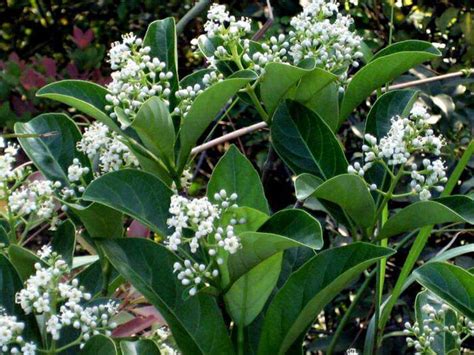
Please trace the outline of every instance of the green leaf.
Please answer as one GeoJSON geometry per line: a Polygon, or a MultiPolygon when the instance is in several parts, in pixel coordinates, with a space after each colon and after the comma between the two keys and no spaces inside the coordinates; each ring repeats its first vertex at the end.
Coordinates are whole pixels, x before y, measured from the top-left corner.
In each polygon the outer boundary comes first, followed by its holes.
{"type": "Polygon", "coordinates": [[[347,162],[340,144],[335,136],[327,125],[317,114],[298,103],[287,100],[279,106],[274,116],[271,128],[271,135],[274,148],[282,159],[296,174],[307,173],[313,174],[325,180],[336,175],[342,174],[347,172],[347,162]]]}
{"type": "MultiPolygon", "coordinates": [[[[425,305],[430,305],[437,311],[441,310],[442,304],[438,298],[429,291],[426,290],[417,294],[415,302],[415,312],[417,321],[420,326],[421,333],[427,336],[423,329],[424,322],[422,321],[430,319],[428,314],[422,310],[425,305]]],[[[437,354],[447,354],[452,350],[458,348],[455,340],[451,333],[442,331],[434,334],[433,333],[429,334],[435,338],[430,344],[430,348],[437,354]]],[[[438,316],[440,319],[440,326],[441,330],[445,326],[456,326],[457,321],[456,314],[451,310],[445,311],[444,316],[438,316]]]]}
{"type": "Polygon", "coordinates": [[[474,319],[474,275],[468,271],[457,266],[443,262],[430,262],[415,270],[415,277],[417,281],[444,301],[470,319],[474,319]]]}
{"type": "Polygon", "coordinates": [[[0,226],[0,249],[4,247],[8,247],[10,243],[10,241],[8,235],[4,227],[2,226],[0,226]]]}
{"type": "Polygon", "coordinates": [[[229,255],[227,264],[229,272],[229,278],[231,282],[236,280],[257,265],[266,259],[284,250],[294,247],[307,246],[296,240],[283,236],[270,233],[250,232],[246,232],[239,235],[242,246],[235,254],[229,255]]]}
{"type": "MultiPolygon", "coordinates": [[[[76,277],[79,281],[79,284],[84,287],[84,289],[94,297],[99,295],[101,293],[104,282],[104,274],[102,270],[101,260],[97,260],[89,266],[76,275],[76,277]]],[[[110,274],[109,283],[108,294],[112,294],[120,285],[123,281],[122,277],[118,273],[112,266],[112,270],[110,274]]]]}
{"type": "Polygon", "coordinates": [[[235,192],[238,196],[236,203],[240,206],[252,207],[265,213],[269,213],[268,205],[260,179],[259,175],[250,162],[233,144],[218,163],[214,169],[210,180],[208,184],[207,195],[211,201],[216,202],[214,195],[224,189],[229,196],[235,192]]]}
{"type": "Polygon", "coordinates": [[[81,350],[80,353],[86,355],[98,355],[96,354],[105,355],[114,355],[118,354],[118,350],[113,340],[106,336],[100,334],[94,336],[87,341],[85,345],[81,350]]]}
{"type": "Polygon", "coordinates": [[[331,129],[334,132],[336,132],[339,126],[339,94],[338,85],[335,83],[331,83],[325,87],[311,98],[304,102],[300,101],[307,107],[318,114],[331,129]]]}
{"type": "Polygon", "coordinates": [[[52,242],[52,249],[57,253],[62,256],[62,258],[71,268],[74,254],[76,241],[76,233],[75,228],[73,224],[70,220],[66,220],[60,224],[55,233],[52,242]]]}
{"type": "Polygon", "coordinates": [[[154,231],[163,236],[167,234],[167,224],[166,224],[172,191],[162,182],[154,176],[143,171],[128,169],[118,171],[109,173],[93,181],[84,192],[83,199],[90,201],[98,202],[133,217],[149,227],[154,231]]]}
{"type": "Polygon", "coordinates": [[[279,252],[266,259],[250,270],[234,282],[224,296],[224,300],[229,313],[236,324],[246,326],[254,320],[262,310],[266,302],[278,280],[281,268],[283,252],[279,252]]]}
{"type": "Polygon", "coordinates": [[[410,231],[428,225],[457,222],[465,222],[470,224],[474,224],[474,200],[466,196],[458,195],[424,201],[418,201],[402,209],[387,221],[384,225],[377,239],[382,239],[408,231],[410,231]]]}
{"type": "Polygon", "coordinates": [[[337,80],[337,76],[318,68],[313,67],[309,69],[294,66],[284,63],[278,63],[274,62],[266,65],[265,72],[261,78],[260,90],[262,99],[269,115],[271,116],[281,102],[287,95],[290,90],[295,88],[299,82],[299,86],[296,88],[295,99],[299,101],[307,101],[315,94],[333,81],[337,80]]]}
{"type": "Polygon", "coordinates": [[[123,355],[160,355],[160,350],[156,343],[150,339],[142,339],[135,341],[128,341],[122,340],[120,343],[120,348],[123,355]]]}
{"type": "Polygon", "coordinates": [[[103,241],[101,245],[112,264],[150,303],[154,305],[166,320],[180,350],[185,354],[233,354],[232,346],[222,315],[214,297],[200,292],[194,297],[182,297],[186,291],[173,272],[173,264],[179,259],[165,247],[149,240],[136,238],[125,238],[121,239],[103,241]]]}
{"type": "Polygon", "coordinates": [[[22,281],[26,281],[30,276],[36,273],[35,264],[38,263],[42,264],[41,259],[36,255],[27,249],[17,245],[11,244],[8,249],[8,254],[11,261],[18,273],[22,281]]]}
{"type": "Polygon", "coordinates": [[[174,154],[175,132],[172,120],[167,107],[161,99],[157,97],[150,97],[140,108],[131,126],[137,133],[146,148],[150,150],[154,154],[167,162],[174,162],[174,154]]]}
{"type": "Polygon", "coordinates": [[[26,326],[23,335],[27,340],[37,340],[39,334],[36,321],[32,314],[27,316],[19,304],[15,302],[16,293],[20,291],[23,287],[23,283],[12,263],[5,255],[0,254],[0,289],[2,290],[0,293],[0,305],[1,307],[7,315],[16,316],[18,320],[24,322],[26,326]]]}
{"type": "Polygon", "coordinates": [[[54,82],[43,87],[37,91],[36,96],[43,98],[48,98],[68,105],[75,108],[83,113],[92,117],[103,123],[113,130],[119,133],[121,132],[120,128],[115,123],[106,112],[105,107],[108,104],[105,98],[108,92],[107,89],[97,84],[90,82],[78,80],[63,80],[58,82],[54,82]]]}
{"type": "Polygon", "coordinates": [[[340,122],[344,121],[354,109],[370,95],[375,90],[396,78],[411,68],[440,56],[442,54],[429,43],[420,41],[406,41],[394,44],[382,50],[374,56],[370,62],[362,68],[354,75],[347,88],[341,105],[340,122]]]}
{"type": "MultiPolygon", "coordinates": [[[[321,199],[335,203],[348,213],[349,216],[359,225],[365,227],[371,226],[375,217],[375,203],[364,181],[359,176],[350,174],[343,174],[332,178],[320,184],[315,184],[313,191],[310,193],[309,181],[304,175],[303,177],[306,190],[303,195],[311,194],[309,196],[316,198],[321,199]]],[[[298,183],[298,176],[294,185],[303,185],[298,183]]]]}
{"type": "Polygon", "coordinates": [[[300,242],[309,247],[315,249],[321,249],[324,243],[323,239],[321,226],[318,220],[303,210],[299,209],[287,209],[278,212],[273,215],[259,228],[258,232],[278,234],[300,242]]]}
{"type": "Polygon", "coordinates": [[[242,224],[238,223],[234,225],[234,231],[237,236],[244,232],[252,231],[256,231],[267,221],[269,217],[267,214],[255,209],[248,207],[235,207],[227,210],[222,216],[221,221],[221,225],[227,225],[231,224],[231,219],[235,219],[239,223],[243,218],[246,222],[242,224]]]}
{"type": "Polygon", "coordinates": [[[36,134],[42,136],[29,138],[19,138],[20,144],[25,152],[42,174],[51,181],[59,181],[65,186],[69,186],[69,181],[67,177],[67,170],[75,158],[79,159],[84,166],[89,166],[89,161],[86,156],[76,150],[76,144],[81,138],[81,134],[75,123],[66,114],[56,114],[51,113],[40,115],[28,122],[24,123],[19,122],[15,124],[15,133],[20,134],[36,134]]]}
{"type": "Polygon", "coordinates": [[[191,150],[205,131],[228,101],[231,98],[242,88],[253,79],[247,78],[232,77],[224,80],[213,85],[197,96],[183,123],[179,134],[180,144],[180,150],[178,160],[178,171],[182,171],[187,163],[191,150]]]}
{"type": "Polygon", "coordinates": [[[73,218],[76,217],[80,220],[80,224],[84,226],[88,233],[93,238],[117,238],[123,236],[123,214],[107,206],[97,203],[92,203],[87,206],[84,206],[76,204],[67,204],[69,213],[73,218]]]}
{"type": "Polygon", "coordinates": [[[350,282],[376,261],[392,254],[393,250],[376,246],[370,244],[357,242],[346,246],[330,249],[319,254],[306,263],[288,278],[287,282],[278,292],[271,303],[265,315],[258,351],[259,354],[284,354],[301,335],[305,333],[316,317],[329,302],[350,282]]]}
{"type": "Polygon", "coordinates": [[[172,95],[170,96],[171,108],[174,108],[176,100],[174,93],[178,88],[179,77],[178,76],[178,62],[176,33],[175,22],[174,18],[169,17],[164,19],[155,21],[150,24],[144,38],[144,46],[148,46],[152,49],[149,54],[152,57],[157,57],[166,64],[165,71],[169,71],[173,73],[173,76],[170,80],[172,95]]]}
{"type": "Polygon", "coordinates": [[[367,118],[365,128],[365,133],[371,134],[379,139],[385,136],[389,132],[391,125],[391,118],[395,116],[407,116],[409,113],[414,103],[418,97],[418,91],[414,90],[394,90],[386,93],[379,97],[372,107],[367,118]]]}

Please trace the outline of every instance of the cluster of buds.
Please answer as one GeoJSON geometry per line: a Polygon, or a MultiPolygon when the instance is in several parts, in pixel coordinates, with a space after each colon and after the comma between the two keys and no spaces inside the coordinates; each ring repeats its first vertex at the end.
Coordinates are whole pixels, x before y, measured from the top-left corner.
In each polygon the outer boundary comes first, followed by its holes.
{"type": "Polygon", "coordinates": [[[91,295],[80,286],[77,278],[67,282],[66,276],[71,271],[65,261],[48,246],[44,246],[38,253],[43,263],[35,263],[36,273],[28,278],[23,289],[16,294],[16,301],[27,314],[41,315],[45,318],[46,332],[50,335],[52,340],[56,341],[60,339],[62,328],[71,327],[80,331],[81,346],[92,336],[99,334],[111,335],[111,331],[117,325],[111,319],[117,312],[117,305],[111,302],[87,307],[83,304],[91,299],[91,295]]]}
{"type": "Polygon", "coordinates": [[[425,304],[421,309],[422,313],[423,325],[416,322],[413,325],[406,321],[405,325],[404,334],[407,336],[406,341],[408,346],[414,348],[417,354],[435,354],[432,347],[441,340],[441,344],[445,342],[441,339],[438,340],[439,337],[449,334],[453,339],[458,349],[461,347],[463,340],[470,336],[474,335],[474,323],[466,317],[461,315],[446,304],[442,303],[434,303],[433,305],[429,304],[425,304]],[[446,316],[449,312],[449,317],[446,316]]]}
{"type": "MultiPolygon", "coordinates": [[[[431,196],[430,190],[443,191],[443,184],[447,182],[446,168],[442,159],[438,158],[445,143],[444,138],[435,135],[429,123],[429,115],[424,107],[415,104],[408,117],[392,117],[391,126],[387,135],[379,140],[370,134],[365,135],[366,144],[362,145],[363,157],[363,164],[357,162],[347,168],[349,173],[357,174],[362,177],[376,163],[382,164],[392,176],[397,168],[399,173],[411,176],[410,186],[413,194],[418,194],[421,200],[428,200],[431,196]],[[421,170],[419,165],[416,160],[421,160],[421,170]],[[428,157],[436,157],[431,159],[428,157]]],[[[377,190],[376,184],[370,184],[371,190],[377,190]]]]}
{"type": "MultiPolygon", "coordinates": [[[[86,154],[93,163],[93,165],[97,165],[97,170],[94,172],[97,177],[111,171],[115,171],[127,167],[135,167],[139,166],[138,161],[127,146],[119,139],[117,133],[113,132],[101,122],[95,122],[86,128],[81,139],[77,144],[77,150],[86,154]]],[[[71,169],[76,172],[80,171],[82,173],[81,177],[86,173],[83,167],[78,166],[77,165],[71,169]]]]}
{"type": "Polygon", "coordinates": [[[0,309],[0,350],[2,354],[8,353],[15,354],[34,355],[37,349],[36,344],[31,342],[27,342],[22,335],[25,325],[23,322],[18,321],[17,317],[8,315],[6,314],[4,309],[0,309]]]}
{"type": "Polygon", "coordinates": [[[201,83],[197,83],[192,86],[188,86],[180,89],[176,91],[175,95],[178,100],[178,105],[174,109],[173,113],[177,115],[182,115],[182,117],[186,117],[187,114],[191,108],[193,102],[196,97],[200,94],[207,88],[214,84],[223,80],[224,78],[223,74],[216,72],[218,71],[213,70],[203,76],[201,83]]]}
{"type": "Polygon", "coordinates": [[[143,103],[149,98],[153,96],[159,96],[165,103],[169,104],[169,98],[171,94],[171,85],[169,81],[173,77],[173,73],[166,70],[166,63],[161,61],[157,57],[152,58],[149,54],[152,48],[143,45],[143,40],[130,33],[122,36],[122,42],[115,42],[109,52],[109,60],[111,67],[114,71],[111,75],[112,81],[107,87],[110,93],[106,95],[106,99],[110,104],[105,108],[111,112],[110,117],[119,119],[124,127],[131,121],[132,121],[143,103]],[[124,120],[122,114],[128,119],[124,120]]]}
{"type": "Polygon", "coordinates": [[[222,217],[225,212],[237,207],[235,203],[238,197],[235,193],[228,196],[226,190],[222,190],[213,197],[218,203],[213,205],[206,197],[197,199],[188,199],[182,196],[174,195],[171,200],[170,211],[171,217],[167,220],[168,225],[174,232],[166,238],[165,244],[179,255],[181,248],[188,248],[192,255],[202,251],[207,254],[207,263],[193,261],[184,254],[183,261],[174,263],[174,271],[183,286],[187,286],[189,295],[193,296],[202,288],[212,283],[219,275],[219,265],[224,264],[224,256],[236,253],[241,246],[239,237],[235,234],[234,225],[246,223],[245,219],[237,220],[233,218],[228,225],[223,225],[222,217]]]}

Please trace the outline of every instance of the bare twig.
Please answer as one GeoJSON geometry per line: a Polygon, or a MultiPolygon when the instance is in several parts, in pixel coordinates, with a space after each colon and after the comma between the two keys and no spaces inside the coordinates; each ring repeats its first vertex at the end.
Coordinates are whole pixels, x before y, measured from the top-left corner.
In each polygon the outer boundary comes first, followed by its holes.
{"type": "MultiPolygon", "coordinates": [[[[247,134],[264,128],[268,126],[265,122],[261,122],[247,127],[245,127],[207,142],[194,148],[191,153],[193,154],[197,154],[211,148],[215,146],[237,138],[247,134]]],[[[458,77],[467,76],[474,73],[474,69],[469,71],[461,71],[418,80],[411,81],[404,83],[391,85],[388,89],[390,90],[399,89],[422,85],[427,83],[454,78],[458,77]]]]}
{"type": "Polygon", "coordinates": [[[254,41],[261,39],[266,32],[272,25],[274,21],[274,19],[273,10],[271,5],[270,0],[267,0],[268,15],[268,19],[267,20],[261,28],[256,32],[252,38],[254,41]]]}
{"type": "Polygon", "coordinates": [[[178,34],[182,33],[187,24],[200,14],[209,5],[210,1],[211,0],[200,0],[179,20],[176,26],[176,31],[178,34]]]}
{"type": "Polygon", "coordinates": [[[215,146],[220,144],[237,138],[244,135],[258,130],[267,127],[267,124],[264,122],[260,122],[250,126],[239,129],[230,133],[217,138],[196,147],[192,149],[191,154],[197,154],[215,146]]]}

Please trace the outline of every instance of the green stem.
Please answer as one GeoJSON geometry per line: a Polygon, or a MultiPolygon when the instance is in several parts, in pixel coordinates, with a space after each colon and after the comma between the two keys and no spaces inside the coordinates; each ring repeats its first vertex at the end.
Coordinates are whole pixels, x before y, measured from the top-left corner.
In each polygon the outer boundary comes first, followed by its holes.
{"type": "MultiPolygon", "coordinates": [[[[411,248],[394,287],[385,307],[384,306],[379,322],[375,324],[381,334],[383,331],[393,308],[402,292],[406,280],[409,276],[414,266],[425,246],[433,228],[433,225],[423,227],[419,232],[411,248]]],[[[441,196],[442,197],[449,196],[452,192],[469,161],[474,152],[474,139],[468,146],[450,177],[441,196]]]]}
{"type": "MultiPolygon", "coordinates": [[[[238,355],[244,355],[244,331],[245,313],[246,307],[242,307],[241,315],[240,320],[238,326],[238,355]]],[[[248,276],[247,273],[244,277],[244,286],[243,301],[242,299],[243,305],[247,305],[248,280],[248,276]]]]}
{"type": "MultiPolygon", "coordinates": [[[[261,104],[259,99],[258,98],[253,87],[249,84],[247,84],[245,90],[248,94],[254,104],[257,111],[263,120],[266,122],[269,120],[269,116],[261,104]]],[[[237,45],[233,45],[231,48],[231,53],[233,61],[234,61],[240,70],[244,70],[245,69],[242,64],[240,57],[238,53],[237,45]]]]}

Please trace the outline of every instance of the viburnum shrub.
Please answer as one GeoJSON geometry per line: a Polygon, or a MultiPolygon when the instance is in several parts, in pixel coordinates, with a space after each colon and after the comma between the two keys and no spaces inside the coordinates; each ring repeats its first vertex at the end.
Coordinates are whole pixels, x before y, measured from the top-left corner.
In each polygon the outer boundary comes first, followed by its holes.
{"type": "MultiPolygon", "coordinates": [[[[386,90],[385,85],[411,68],[441,55],[430,43],[414,40],[395,43],[372,55],[362,49],[363,38],[357,34],[351,18],[341,13],[335,1],[312,0],[290,23],[288,31],[258,42],[252,39],[252,24],[249,18],[235,18],[223,5],[211,4],[202,34],[193,41],[197,54],[206,58],[207,67],[180,79],[178,71],[175,23],[171,17],[151,23],[143,39],[130,32],[111,46],[108,57],[113,79],[106,87],[84,81],[68,80],[52,83],[40,89],[37,96],[58,101],[96,120],[82,130],[64,113],[46,113],[14,127],[17,139],[34,166],[16,164],[17,144],[4,141],[0,165],[2,211],[1,302],[4,308],[0,317],[0,343],[4,352],[51,353],[70,351],[121,353],[250,354],[301,353],[305,335],[319,315],[347,285],[364,275],[363,293],[375,276],[373,316],[366,332],[364,352],[370,355],[383,344],[385,326],[403,290],[415,279],[428,290],[418,294],[414,322],[406,325],[407,344],[421,353],[458,351],[472,333],[474,276],[468,271],[444,261],[472,251],[468,246],[445,251],[411,273],[434,225],[448,223],[474,223],[474,205],[471,197],[451,194],[474,149],[472,142],[453,170],[442,157],[448,140],[437,133],[428,108],[422,105],[415,90],[386,90]],[[221,120],[238,100],[248,103],[270,127],[271,146],[294,175],[296,206],[271,212],[257,170],[235,146],[230,146],[213,170],[205,196],[189,196],[193,151],[209,128],[221,120]],[[123,295],[136,291],[159,312],[168,328],[153,329],[130,340],[122,335],[129,322],[120,312],[137,301],[123,295]],[[340,125],[376,91],[378,96],[366,117],[360,153],[348,158],[337,134],[340,125]],[[57,230],[51,245],[43,247],[37,257],[24,248],[29,236],[41,224],[57,230]],[[409,242],[413,242],[395,285],[383,282],[388,259],[409,242]],[[329,247],[318,218],[322,212],[330,223],[348,232],[343,246],[329,247]],[[127,230],[138,223],[152,231],[153,238],[127,238],[127,230]],[[73,257],[77,234],[92,256],[73,257]],[[76,269],[88,265],[78,274],[76,269]]],[[[343,318],[325,350],[332,354],[347,320],[343,318]]]]}

